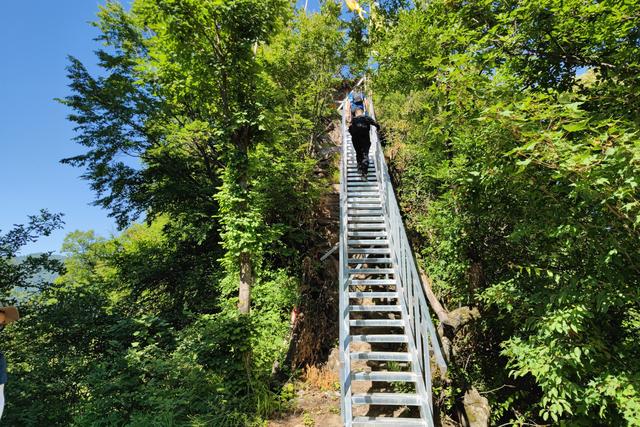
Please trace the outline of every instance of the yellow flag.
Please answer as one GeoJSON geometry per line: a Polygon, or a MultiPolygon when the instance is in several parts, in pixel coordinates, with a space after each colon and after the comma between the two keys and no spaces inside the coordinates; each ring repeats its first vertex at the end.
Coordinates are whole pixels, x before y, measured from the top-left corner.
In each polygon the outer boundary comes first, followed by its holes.
{"type": "Polygon", "coordinates": [[[345,0],[347,6],[352,12],[356,13],[361,17],[359,18],[364,19],[364,14],[366,13],[360,4],[355,0],[345,0]]]}

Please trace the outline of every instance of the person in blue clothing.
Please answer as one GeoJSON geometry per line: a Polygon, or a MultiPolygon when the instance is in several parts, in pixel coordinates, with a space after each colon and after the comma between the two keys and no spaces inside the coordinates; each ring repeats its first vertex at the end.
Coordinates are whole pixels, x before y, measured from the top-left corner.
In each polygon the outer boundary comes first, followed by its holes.
{"type": "MultiPolygon", "coordinates": [[[[7,382],[8,378],[7,371],[6,360],[1,351],[0,353],[0,418],[1,420],[4,407],[4,386],[7,382]]],[[[19,315],[18,311],[16,307],[0,307],[0,332],[4,329],[5,325],[19,319],[19,315]]]]}
{"type": "Polygon", "coordinates": [[[367,112],[366,103],[366,98],[363,92],[357,91],[351,91],[348,96],[352,119],[355,115],[356,109],[360,108],[363,112],[367,112]]]}

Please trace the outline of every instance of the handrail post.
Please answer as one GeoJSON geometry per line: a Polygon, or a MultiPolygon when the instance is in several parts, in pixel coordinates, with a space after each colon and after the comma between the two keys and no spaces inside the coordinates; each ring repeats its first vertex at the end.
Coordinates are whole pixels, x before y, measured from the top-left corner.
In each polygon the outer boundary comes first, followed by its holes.
{"type": "Polygon", "coordinates": [[[341,413],[344,425],[350,427],[352,422],[350,361],[349,354],[349,331],[348,294],[348,276],[345,270],[347,263],[347,234],[348,230],[347,203],[347,148],[346,125],[346,99],[342,104],[341,130],[342,134],[342,140],[340,170],[340,187],[339,256],[339,263],[340,267],[339,276],[339,342],[341,398],[341,413]]]}

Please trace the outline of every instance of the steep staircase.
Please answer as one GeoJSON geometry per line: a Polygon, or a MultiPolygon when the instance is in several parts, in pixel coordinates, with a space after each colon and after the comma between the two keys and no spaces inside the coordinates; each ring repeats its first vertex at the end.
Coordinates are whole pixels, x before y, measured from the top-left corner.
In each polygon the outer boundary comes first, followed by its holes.
{"type": "MultiPolygon", "coordinates": [[[[377,426],[434,426],[431,390],[431,355],[442,368],[446,369],[424,294],[404,228],[375,128],[372,129],[372,143],[369,172],[365,178],[357,170],[355,155],[345,117],[349,114],[343,102],[342,115],[342,146],[340,208],[340,304],[341,408],[344,425],[348,427],[377,426]]],[[[374,115],[373,106],[370,102],[369,114],[374,115]]]]}

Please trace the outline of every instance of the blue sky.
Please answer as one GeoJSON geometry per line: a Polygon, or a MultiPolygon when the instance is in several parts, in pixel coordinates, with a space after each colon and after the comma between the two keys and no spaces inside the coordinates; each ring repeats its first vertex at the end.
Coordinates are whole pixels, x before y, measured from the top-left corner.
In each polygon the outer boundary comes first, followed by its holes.
{"type": "Polygon", "coordinates": [[[92,229],[104,236],[116,231],[113,221],[100,208],[89,206],[94,197],[86,182],[79,178],[80,170],[59,163],[60,159],[79,153],[80,147],[71,141],[74,135],[71,123],[66,120],[67,109],[53,100],[57,97],[63,97],[69,93],[66,76],[67,55],[72,54],[89,65],[95,63],[93,52],[97,45],[93,40],[97,31],[87,23],[94,20],[100,2],[88,0],[41,1],[24,0],[4,3],[0,15],[0,46],[3,62],[0,68],[0,229],[7,231],[13,224],[25,222],[28,215],[37,213],[41,208],[65,214],[66,229],[26,247],[23,253],[51,250],[58,250],[66,233],[78,229],[92,229]]]}
{"type": "MultiPolygon", "coordinates": [[[[98,46],[93,40],[97,33],[89,22],[94,20],[99,5],[105,1],[87,0],[40,1],[34,0],[4,1],[0,18],[0,54],[3,59],[0,69],[0,230],[7,231],[14,224],[25,222],[28,215],[35,214],[42,208],[65,214],[65,228],[24,248],[23,253],[59,250],[65,235],[72,230],[93,230],[105,237],[118,231],[104,210],[91,205],[94,197],[86,181],[80,179],[81,170],[60,164],[58,160],[80,153],[82,148],[73,142],[73,125],[65,119],[69,111],[53,99],[69,94],[66,76],[67,55],[76,56],[93,71],[95,62],[93,52],[98,46]]],[[[318,10],[318,0],[309,0],[309,11],[318,10]]],[[[304,5],[304,0],[298,0],[298,5],[304,5]]]]}

